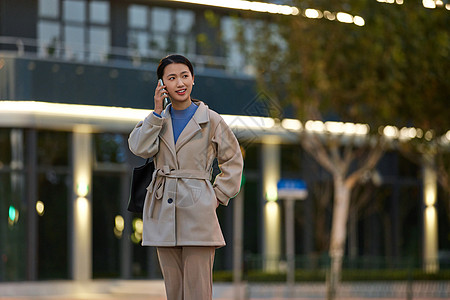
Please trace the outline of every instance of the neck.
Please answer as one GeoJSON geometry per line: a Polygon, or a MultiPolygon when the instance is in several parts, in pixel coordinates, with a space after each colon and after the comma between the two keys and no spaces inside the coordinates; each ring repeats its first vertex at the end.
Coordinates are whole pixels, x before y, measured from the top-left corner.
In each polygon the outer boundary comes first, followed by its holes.
{"type": "Polygon", "coordinates": [[[187,108],[191,105],[192,102],[191,99],[188,99],[188,100],[180,102],[173,101],[172,104],[173,109],[178,110],[183,110],[187,108]]]}

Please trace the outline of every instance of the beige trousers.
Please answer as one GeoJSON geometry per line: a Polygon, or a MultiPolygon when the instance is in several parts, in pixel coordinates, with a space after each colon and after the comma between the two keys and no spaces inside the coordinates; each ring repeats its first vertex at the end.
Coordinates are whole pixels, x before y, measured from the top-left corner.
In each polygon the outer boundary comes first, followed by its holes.
{"type": "Polygon", "coordinates": [[[185,246],[183,247],[157,247],[157,251],[166,289],[167,300],[212,300],[212,273],[215,251],[216,247],[202,246],[185,246]]]}

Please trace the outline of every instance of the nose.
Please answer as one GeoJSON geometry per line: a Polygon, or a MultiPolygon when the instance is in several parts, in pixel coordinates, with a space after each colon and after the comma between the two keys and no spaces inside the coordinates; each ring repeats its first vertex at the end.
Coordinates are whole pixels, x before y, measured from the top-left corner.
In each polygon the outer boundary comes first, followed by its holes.
{"type": "Polygon", "coordinates": [[[179,87],[184,86],[184,84],[181,78],[178,78],[177,81],[177,86],[179,87]]]}

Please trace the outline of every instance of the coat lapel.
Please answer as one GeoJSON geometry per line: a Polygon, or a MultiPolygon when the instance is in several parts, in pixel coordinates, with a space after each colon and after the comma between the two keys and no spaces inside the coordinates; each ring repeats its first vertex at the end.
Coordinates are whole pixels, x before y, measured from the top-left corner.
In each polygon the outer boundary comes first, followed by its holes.
{"type": "Polygon", "coordinates": [[[160,138],[166,145],[174,157],[176,157],[175,146],[172,123],[170,111],[170,104],[164,111],[163,117],[166,119],[166,123],[165,121],[166,126],[164,126],[162,131],[160,133],[160,138]]]}
{"type": "MultiPolygon", "coordinates": [[[[197,132],[201,130],[200,124],[209,122],[208,108],[203,102],[194,100],[194,103],[198,105],[198,107],[195,113],[191,119],[181,133],[179,137],[175,146],[176,152],[178,152],[180,148],[188,142],[197,132]]],[[[173,138],[173,132],[172,134],[172,140],[173,138]]]]}

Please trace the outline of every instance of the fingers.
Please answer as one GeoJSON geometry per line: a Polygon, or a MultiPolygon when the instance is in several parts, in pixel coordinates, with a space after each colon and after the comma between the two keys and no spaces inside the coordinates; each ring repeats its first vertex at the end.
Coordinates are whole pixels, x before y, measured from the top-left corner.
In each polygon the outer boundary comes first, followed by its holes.
{"type": "Polygon", "coordinates": [[[154,99],[154,111],[159,114],[162,112],[163,108],[163,100],[166,96],[167,98],[167,91],[165,90],[165,86],[158,83],[158,84],[155,90],[154,99]]]}

